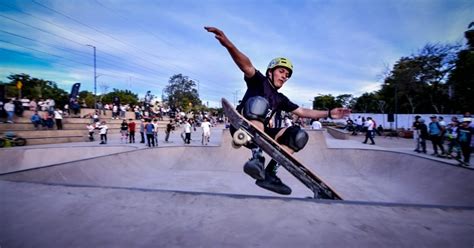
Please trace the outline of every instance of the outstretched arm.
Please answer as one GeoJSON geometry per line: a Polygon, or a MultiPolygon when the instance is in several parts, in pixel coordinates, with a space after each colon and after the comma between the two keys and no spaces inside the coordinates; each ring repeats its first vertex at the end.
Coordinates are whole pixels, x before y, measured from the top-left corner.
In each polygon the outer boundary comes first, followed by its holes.
{"type": "Polygon", "coordinates": [[[342,108],[335,108],[329,111],[323,110],[316,110],[299,107],[291,113],[293,113],[297,115],[297,116],[315,119],[329,117],[333,119],[340,119],[346,117],[350,115],[351,111],[350,109],[342,108]]]}
{"type": "Polygon", "coordinates": [[[245,77],[249,78],[255,75],[255,69],[250,60],[247,56],[238,50],[234,45],[226,36],[223,31],[220,30],[214,27],[204,27],[207,31],[215,34],[215,37],[221,44],[223,46],[227,49],[233,60],[242,72],[244,73],[245,77]]]}

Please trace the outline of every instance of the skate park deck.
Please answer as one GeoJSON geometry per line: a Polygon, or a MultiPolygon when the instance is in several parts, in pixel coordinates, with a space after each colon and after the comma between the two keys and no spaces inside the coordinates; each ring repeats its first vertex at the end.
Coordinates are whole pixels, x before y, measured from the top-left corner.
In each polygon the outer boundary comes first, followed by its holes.
{"type": "Polygon", "coordinates": [[[281,167],[278,174],[293,190],[292,196],[284,197],[258,188],[251,179],[242,172],[242,166],[249,156],[249,150],[231,148],[229,135],[225,130],[218,146],[194,146],[162,147],[150,149],[123,149],[110,154],[48,165],[41,168],[26,168],[0,175],[0,190],[2,198],[0,221],[7,224],[0,232],[0,245],[23,246],[117,246],[243,247],[252,246],[272,247],[357,246],[371,247],[390,246],[472,246],[474,226],[474,172],[437,161],[397,152],[360,149],[327,148],[325,134],[321,131],[310,131],[308,146],[295,156],[320,176],[343,196],[346,201],[331,201],[306,199],[313,194],[281,167]]]}

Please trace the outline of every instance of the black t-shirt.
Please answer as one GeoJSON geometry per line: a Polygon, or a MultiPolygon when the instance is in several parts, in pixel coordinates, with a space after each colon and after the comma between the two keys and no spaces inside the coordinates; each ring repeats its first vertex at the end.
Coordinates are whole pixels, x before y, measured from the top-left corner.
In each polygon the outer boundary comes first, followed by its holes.
{"type": "Polygon", "coordinates": [[[128,130],[128,124],[126,123],[121,123],[121,130],[124,131],[128,130]]]}
{"type": "Polygon", "coordinates": [[[247,90],[243,98],[241,104],[237,108],[238,111],[241,111],[246,101],[250,98],[256,96],[261,96],[265,98],[269,102],[272,113],[278,110],[282,110],[286,112],[291,112],[297,109],[299,106],[290,101],[286,96],[279,92],[272,86],[270,82],[260,71],[256,70],[256,72],[254,76],[250,78],[244,78],[247,85],[247,90]]]}

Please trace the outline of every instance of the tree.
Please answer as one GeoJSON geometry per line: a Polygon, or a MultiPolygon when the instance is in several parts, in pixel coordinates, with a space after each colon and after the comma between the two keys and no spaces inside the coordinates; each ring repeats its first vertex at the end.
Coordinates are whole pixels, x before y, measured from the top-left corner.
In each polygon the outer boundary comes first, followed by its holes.
{"type": "Polygon", "coordinates": [[[376,94],[374,93],[364,93],[364,94],[357,98],[356,97],[355,103],[353,106],[352,112],[371,113],[377,113],[378,108],[379,108],[378,104],[379,100],[376,94]]]}
{"type": "Polygon", "coordinates": [[[318,109],[327,110],[335,108],[340,106],[336,100],[335,97],[330,94],[328,95],[321,95],[314,98],[313,105],[313,109],[318,109]]]}
{"type": "Polygon", "coordinates": [[[459,49],[459,45],[451,45],[427,44],[420,50],[418,54],[407,57],[403,57],[395,63],[391,72],[387,74],[380,92],[381,99],[386,101],[388,108],[394,112],[395,106],[394,106],[397,101],[397,113],[414,113],[447,112],[452,112],[452,105],[448,96],[448,88],[446,84],[447,77],[454,67],[454,56],[459,49]]]}
{"type": "Polygon", "coordinates": [[[181,74],[174,74],[169,80],[168,86],[165,87],[164,92],[165,98],[171,108],[179,108],[184,111],[187,112],[196,107],[198,107],[201,105],[201,101],[199,98],[198,92],[196,88],[196,82],[188,77],[181,74]]]}
{"type": "Polygon", "coordinates": [[[351,108],[352,105],[355,104],[353,95],[349,94],[344,94],[337,96],[335,100],[338,106],[338,107],[351,108]]]}
{"type": "Polygon", "coordinates": [[[7,97],[18,97],[18,90],[16,87],[17,82],[20,80],[23,86],[21,91],[22,97],[30,99],[45,99],[50,98],[55,100],[57,106],[62,106],[68,102],[68,92],[58,87],[56,83],[51,81],[36,78],[32,78],[30,75],[22,73],[23,74],[13,74],[7,77],[11,81],[6,83],[6,89],[7,97]]]}
{"type": "Polygon", "coordinates": [[[94,94],[92,92],[86,91],[83,91],[79,92],[79,98],[81,101],[84,100],[88,108],[94,108],[94,94]]]}
{"type": "Polygon", "coordinates": [[[123,90],[115,89],[114,87],[113,91],[101,96],[102,102],[107,103],[112,103],[115,96],[119,97],[120,101],[121,104],[125,104],[134,105],[138,104],[138,95],[134,93],[129,90],[123,90]]]}
{"type": "Polygon", "coordinates": [[[462,50],[457,54],[457,58],[455,62],[455,67],[449,77],[447,84],[449,88],[449,96],[455,104],[456,109],[462,113],[473,110],[474,108],[474,47],[474,30],[471,29],[465,32],[465,36],[468,44],[467,49],[462,50]]]}

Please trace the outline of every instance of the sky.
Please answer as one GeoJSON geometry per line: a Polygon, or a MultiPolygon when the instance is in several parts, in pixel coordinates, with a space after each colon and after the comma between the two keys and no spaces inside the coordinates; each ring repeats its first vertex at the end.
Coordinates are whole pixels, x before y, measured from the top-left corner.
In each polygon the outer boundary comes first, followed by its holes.
{"type": "Polygon", "coordinates": [[[243,74],[234,63],[227,51],[211,34],[204,30],[203,26],[215,26],[222,30],[240,51],[249,57],[254,67],[264,73],[270,60],[276,57],[285,57],[291,60],[294,66],[293,76],[288,80],[280,91],[298,105],[308,107],[316,96],[330,94],[334,96],[349,94],[356,96],[379,89],[382,82],[381,75],[399,59],[415,53],[428,43],[456,43],[465,44],[463,33],[474,19],[474,1],[469,0],[272,0],[98,0],[0,0],[0,81],[8,82],[7,76],[14,74],[25,73],[33,77],[56,82],[58,86],[69,92],[74,83],[81,82],[81,90],[93,91],[95,75],[97,95],[113,89],[129,90],[142,96],[149,90],[159,99],[171,76],[180,73],[197,82],[200,99],[211,107],[219,107],[222,96],[234,102],[242,97],[246,90],[243,74]],[[96,71],[94,75],[94,46],[96,50],[96,71]]]}

